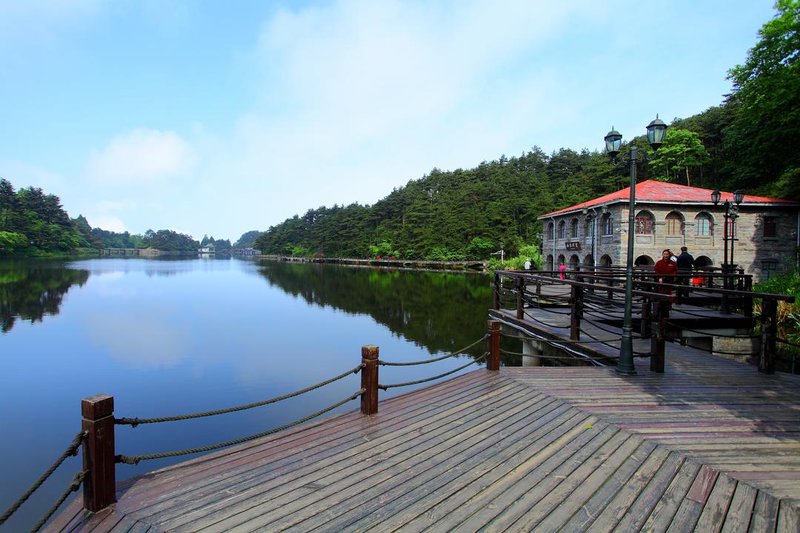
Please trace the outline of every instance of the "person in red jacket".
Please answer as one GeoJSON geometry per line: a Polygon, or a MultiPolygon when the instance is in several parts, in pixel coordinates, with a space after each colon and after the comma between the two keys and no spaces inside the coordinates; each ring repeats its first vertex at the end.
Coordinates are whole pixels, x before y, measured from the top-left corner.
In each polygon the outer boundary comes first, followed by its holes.
{"type": "MultiPolygon", "coordinates": [[[[662,250],[662,258],[656,262],[654,269],[655,276],[658,283],[674,283],[674,277],[677,273],[677,264],[672,259],[673,253],[668,249],[662,250]]],[[[671,289],[667,287],[658,287],[657,292],[667,294],[671,294],[671,289]]]]}

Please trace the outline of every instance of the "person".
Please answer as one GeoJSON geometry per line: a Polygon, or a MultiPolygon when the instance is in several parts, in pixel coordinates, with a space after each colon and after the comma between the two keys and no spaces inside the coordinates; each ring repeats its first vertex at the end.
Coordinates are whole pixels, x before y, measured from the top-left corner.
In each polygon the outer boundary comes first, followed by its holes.
{"type": "MultiPolygon", "coordinates": [[[[677,257],[677,269],[679,274],[681,275],[677,282],[682,285],[691,285],[691,276],[694,264],[694,259],[692,255],[688,253],[688,250],[686,246],[681,246],[681,252],[677,257]]],[[[682,291],[682,295],[686,296],[689,291],[682,291]]]]}
{"type": "Polygon", "coordinates": [[[559,266],[559,273],[560,271],[559,277],[561,280],[565,279],[566,266],[562,261],[561,264],[559,266]]]}
{"type": "MultiPolygon", "coordinates": [[[[662,252],[662,258],[656,262],[654,269],[657,283],[673,283],[674,279],[673,277],[677,274],[677,265],[672,259],[673,253],[668,249],[664,249],[662,252]]],[[[658,287],[657,292],[667,294],[671,294],[671,289],[667,287],[658,287]]]]}
{"type": "Polygon", "coordinates": [[[526,259],[524,263],[524,270],[526,270],[526,271],[531,269],[531,263],[530,259],[526,259]]]}

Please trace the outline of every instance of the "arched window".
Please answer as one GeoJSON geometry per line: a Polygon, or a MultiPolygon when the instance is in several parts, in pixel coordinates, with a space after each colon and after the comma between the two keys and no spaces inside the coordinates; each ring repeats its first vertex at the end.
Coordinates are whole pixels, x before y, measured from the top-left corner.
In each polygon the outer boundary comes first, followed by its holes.
{"type": "Polygon", "coordinates": [[[640,211],[635,218],[635,234],[642,235],[651,235],[655,233],[654,230],[655,223],[654,216],[649,211],[640,211]]]}
{"type": "Polygon", "coordinates": [[[594,237],[594,218],[590,216],[586,216],[584,223],[584,237],[594,237]]]}
{"type": "Polygon", "coordinates": [[[679,236],[684,234],[684,217],[679,213],[674,211],[667,214],[665,221],[666,223],[666,235],[673,236],[679,236]]]}
{"type": "Polygon", "coordinates": [[[602,222],[602,235],[613,235],[613,219],[610,213],[607,213],[603,215],[601,222],[602,222]]]}
{"type": "Polygon", "coordinates": [[[713,220],[710,214],[704,212],[700,212],[695,218],[695,232],[696,236],[708,237],[713,235],[713,220]]]}
{"type": "Polygon", "coordinates": [[[579,222],[577,218],[573,218],[570,225],[570,237],[573,238],[577,238],[578,236],[578,230],[579,222]]]}
{"type": "Polygon", "coordinates": [[[605,267],[613,265],[612,264],[612,260],[610,256],[606,254],[604,254],[600,259],[600,265],[605,267]]]}
{"type": "Polygon", "coordinates": [[[549,222],[547,228],[547,239],[552,241],[555,237],[555,233],[554,235],[555,230],[555,226],[553,222],[549,222]]]}
{"type": "Polygon", "coordinates": [[[566,238],[566,222],[562,220],[559,224],[558,227],[558,239],[562,239],[566,238]]]}

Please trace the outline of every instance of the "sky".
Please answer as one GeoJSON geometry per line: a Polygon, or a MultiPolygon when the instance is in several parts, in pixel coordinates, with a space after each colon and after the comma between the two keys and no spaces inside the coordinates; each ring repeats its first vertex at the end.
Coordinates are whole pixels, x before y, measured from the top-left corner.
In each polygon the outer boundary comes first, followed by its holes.
{"type": "Polygon", "coordinates": [[[223,2],[193,0],[0,0],[0,175],[18,188],[34,186],[59,197],[70,217],[85,216],[92,227],[142,234],[148,230],[170,229],[201,239],[205,235],[236,241],[245,231],[263,230],[320,206],[371,204],[435,169],[467,169],[503,156],[518,156],[538,146],[548,154],[561,148],[599,150],[612,125],[628,140],[643,133],[657,113],[667,124],[721,104],[731,87],[726,71],[745,60],[763,24],[775,16],[772,0],[572,0],[567,2],[536,0],[271,0],[223,2]]]}

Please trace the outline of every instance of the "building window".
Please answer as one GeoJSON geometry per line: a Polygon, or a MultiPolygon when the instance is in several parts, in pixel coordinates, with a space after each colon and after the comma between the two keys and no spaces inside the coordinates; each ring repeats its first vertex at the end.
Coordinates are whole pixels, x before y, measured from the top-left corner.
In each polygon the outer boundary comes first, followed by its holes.
{"type": "Polygon", "coordinates": [[[571,222],[570,233],[570,237],[573,238],[577,238],[578,236],[578,228],[579,222],[577,218],[573,218],[571,222]]]}
{"type": "Polygon", "coordinates": [[[594,237],[594,218],[590,216],[586,218],[584,224],[584,235],[587,237],[594,237]]]}
{"type": "Polygon", "coordinates": [[[684,234],[684,221],[682,215],[676,212],[672,212],[667,215],[665,220],[666,224],[666,235],[675,236],[680,236],[684,234]]]}
{"type": "Polygon", "coordinates": [[[708,213],[699,213],[695,219],[695,232],[696,236],[708,237],[713,235],[713,223],[711,217],[708,213]]]}
{"type": "Polygon", "coordinates": [[[764,216],[763,219],[763,234],[764,238],[777,238],[777,223],[776,217],[764,216]]]}
{"type": "Polygon", "coordinates": [[[602,218],[602,230],[603,228],[602,235],[613,235],[613,221],[612,217],[610,213],[605,213],[602,218]]]}
{"type": "Polygon", "coordinates": [[[555,237],[555,227],[553,222],[549,222],[547,228],[547,239],[552,241],[555,237]]]}
{"type": "Polygon", "coordinates": [[[771,260],[762,261],[762,265],[761,280],[764,281],[768,280],[776,274],[778,265],[777,261],[771,260]]]}
{"type": "Polygon", "coordinates": [[[563,240],[566,236],[566,224],[563,220],[559,223],[558,228],[558,238],[563,240]]]}
{"type": "Polygon", "coordinates": [[[635,234],[642,235],[650,235],[654,234],[654,218],[652,214],[645,211],[641,211],[635,218],[635,234]]]}

